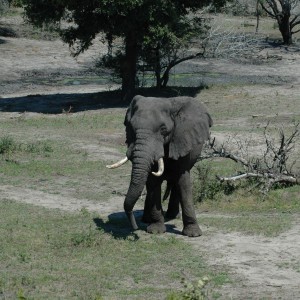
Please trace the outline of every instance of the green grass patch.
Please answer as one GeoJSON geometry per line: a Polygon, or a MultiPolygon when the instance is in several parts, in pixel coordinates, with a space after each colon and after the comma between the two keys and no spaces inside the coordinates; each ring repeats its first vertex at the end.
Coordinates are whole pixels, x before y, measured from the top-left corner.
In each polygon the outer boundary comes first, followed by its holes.
{"type": "Polygon", "coordinates": [[[299,273],[300,273],[300,261],[295,259],[291,259],[290,261],[282,261],[278,263],[277,264],[278,268],[281,269],[290,269],[294,270],[299,273]]]}
{"type": "Polygon", "coordinates": [[[26,117],[26,113],[17,118],[12,119],[2,123],[0,127],[3,131],[13,130],[16,131],[21,131],[25,128],[28,130],[38,130],[41,132],[49,132],[50,130],[54,132],[58,130],[61,135],[67,132],[71,136],[82,134],[90,135],[95,133],[100,130],[106,132],[118,129],[125,129],[123,124],[125,111],[118,111],[105,113],[105,110],[98,114],[87,114],[83,113],[77,114],[64,114],[52,116],[44,115],[39,115],[35,117],[26,117]]]}
{"type": "MultiPolygon", "coordinates": [[[[2,184],[25,187],[51,193],[60,194],[65,194],[66,190],[70,196],[78,199],[97,200],[101,199],[106,202],[114,190],[115,193],[126,192],[122,188],[126,183],[119,185],[117,189],[112,189],[110,183],[116,180],[120,181],[122,174],[108,170],[105,166],[107,162],[100,158],[97,161],[88,159],[87,154],[84,150],[73,148],[67,141],[55,140],[46,140],[22,142],[18,142],[17,139],[10,136],[0,138],[0,144],[2,140],[2,151],[0,154],[0,174],[2,184]]],[[[122,169],[129,173],[129,165],[122,169]]]]}
{"type": "Polygon", "coordinates": [[[84,210],[80,213],[74,214],[68,214],[53,210],[49,210],[3,200],[0,204],[0,233],[1,237],[0,252],[0,295],[5,298],[16,298],[21,294],[27,299],[95,299],[100,296],[105,298],[156,299],[161,297],[177,287],[176,280],[180,286],[180,278],[184,275],[192,280],[200,278],[209,273],[212,278],[220,276],[218,273],[214,274],[206,267],[200,253],[193,251],[192,247],[186,244],[180,239],[173,236],[160,235],[160,236],[144,234],[143,232],[133,233],[127,230],[127,220],[104,221],[97,216],[84,210]]]}
{"type": "MultiPolygon", "coordinates": [[[[249,126],[249,129],[256,127],[258,122],[257,118],[253,118],[253,115],[262,115],[260,122],[266,120],[266,115],[268,120],[270,120],[270,116],[273,116],[273,121],[281,123],[283,120],[285,124],[288,122],[292,123],[299,118],[299,113],[300,105],[298,99],[298,95],[291,93],[287,95],[282,93],[281,89],[272,88],[274,89],[273,93],[270,93],[270,86],[266,84],[256,85],[254,90],[252,86],[242,84],[235,84],[213,85],[207,89],[203,89],[197,98],[206,104],[215,122],[213,130],[220,120],[222,122],[222,126],[228,126],[238,127],[235,122],[223,124],[224,120],[228,120],[245,118],[249,118],[249,123],[254,126],[249,126]],[[255,90],[260,90],[259,97],[255,90]],[[280,120],[282,113],[284,119],[280,120]]],[[[247,130],[246,126],[242,126],[243,130],[247,130]]]]}
{"type": "Polygon", "coordinates": [[[230,232],[232,231],[239,232],[250,235],[260,235],[270,237],[277,236],[292,227],[293,221],[293,216],[286,214],[252,214],[245,213],[238,216],[228,214],[228,215],[205,216],[204,215],[199,218],[199,222],[208,226],[216,228],[224,232],[230,232]]]}

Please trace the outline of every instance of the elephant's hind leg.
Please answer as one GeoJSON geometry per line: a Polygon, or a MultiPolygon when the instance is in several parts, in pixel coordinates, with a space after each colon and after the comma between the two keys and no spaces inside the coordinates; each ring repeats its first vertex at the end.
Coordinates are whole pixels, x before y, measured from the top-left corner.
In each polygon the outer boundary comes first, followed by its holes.
{"type": "Polygon", "coordinates": [[[180,193],[179,189],[178,191],[178,186],[175,184],[173,184],[171,190],[170,198],[169,201],[168,208],[165,214],[165,218],[171,220],[171,219],[175,219],[180,217],[179,213],[180,193]]]}

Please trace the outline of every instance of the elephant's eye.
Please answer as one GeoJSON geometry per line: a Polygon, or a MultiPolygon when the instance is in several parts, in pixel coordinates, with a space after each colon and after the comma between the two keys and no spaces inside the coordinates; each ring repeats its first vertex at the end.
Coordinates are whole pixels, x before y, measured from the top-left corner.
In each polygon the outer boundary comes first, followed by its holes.
{"type": "Polygon", "coordinates": [[[168,135],[168,131],[166,126],[164,125],[163,124],[160,128],[160,131],[163,136],[164,136],[168,135]]]}

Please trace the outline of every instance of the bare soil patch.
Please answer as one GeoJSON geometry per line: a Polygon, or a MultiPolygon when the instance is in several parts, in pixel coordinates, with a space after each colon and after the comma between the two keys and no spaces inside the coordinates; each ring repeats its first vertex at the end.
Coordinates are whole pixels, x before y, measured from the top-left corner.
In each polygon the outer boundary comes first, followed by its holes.
{"type": "MultiPolygon", "coordinates": [[[[45,41],[22,38],[1,37],[0,50],[0,120],[17,117],[26,111],[29,117],[44,113],[59,114],[71,108],[73,113],[83,111],[87,114],[104,107],[103,98],[99,100],[96,93],[109,90],[118,86],[106,83],[108,74],[104,72],[100,79],[93,68],[93,64],[98,55],[106,50],[104,45],[98,39],[90,49],[76,59],[70,56],[68,46],[58,40],[45,41]]],[[[227,118],[224,110],[224,117],[215,119],[215,126],[247,127],[260,123],[264,124],[270,119],[278,119],[289,126],[291,119],[299,120],[300,112],[300,52],[298,47],[279,47],[274,48],[270,47],[261,53],[264,63],[260,65],[240,63],[224,60],[197,60],[186,63],[179,67],[182,72],[195,73],[195,83],[231,84],[230,90],[221,94],[211,93],[209,89],[198,96],[210,107],[217,110],[221,102],[227,101],[228,112],[238,106],[240,101],[247,101],[257,108],[249,109],[248,115],[227,118]],[[270,99],[275,99],[269,113],[263,99],[270,99]],[[277,101],[280,95],[285,98],[285,102],[277,101]],[[258,109],[261,104],[265,110],[258,109]],[[260,115],[256,111],[263,111],[260,115]],[[244,87],[239,86],[243,82],[244,87]],[[277,105],[275,110],[273,105],[277,105]]],[[[224,299],[266,298],[275,299],[300,299],[300,223],[298,222],[288,231],[275,238],[266,238],[258,236],[249,236],[234,232],[230,233],[223,233],[210,228],[203,228],[204,236],[196,239],[186,239],[200,255],[204,255],[211,266],[220,269],[228,269],[236,281],[221,290],[224,299]]],[[[104,217],[122,210],[123,195],[112,195],[107,203],[98,203],[68,196],[67,191],[63,195],[51,194],[42,191],[0,184],[0,200],[8,199],[46,207],[53,209],[61,209],[69,211],[77,211],[83,208],[98,212],[104,217]]],[[[102,158],[109,160],[119,159],[119,152],[105,145],[84,141],[73,141],[75,147],[85,150],[90,160],[102,158]]],[[[115,141],[123,137],[121,133],[114,136],[110,134],[100,137],[106,140],[115,141]]],[[[223,131],[215,134],[222,140],[227,133],[223,131]]],[[[112,191],[117,183],[111,182],[112,191]]],[[[143,208],[140,200],[137,209],[143,208]]],[[[181,222],[176,223],[180,231],[181,222]]],[[[259,152],[260,140],[256,146],[259,152]]]]}
{"type": "Polygon", "coordinates": [[[300,224],[298,221],[290,230],[274,238],[244,235],[240,233],[221,233],[223,232],[205,234],[201,239],[189,241],[198,249],[205,252],[208,248],[210,252],[207,258],[211,265],[218,269],[229,268],[229,272],[234,279],[233,283],[222,288],[223,299],[258,299],[262,298],[273,299],[298,299],[300,295],[299,286],[300,281],[299,277],[300,245],[300,240],[299,236],[300,228],[300,224]]]}

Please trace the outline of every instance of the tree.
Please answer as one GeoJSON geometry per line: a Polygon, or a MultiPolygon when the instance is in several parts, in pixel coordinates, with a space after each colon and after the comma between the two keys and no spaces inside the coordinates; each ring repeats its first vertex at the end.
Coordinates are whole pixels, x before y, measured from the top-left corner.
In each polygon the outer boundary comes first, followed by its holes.
{"type": "Polygon", "coordinates": [[[179,20],[182,17],[188,16],[191,12],[196,13],[201,7],[212,3],[218,7],[222,6],[227,0],[178,0],[174,1],[168,0],[97,0],[60,0],[62,1],[52,0],[47,1],[41,0],[24,0],[25,14],[28,20],[35,25],[42,26],[46,23],[52,23],[56,24],[56,28],[60,33],[63,40],[73,47],[74,55],[78,55],[89,47],[92,43],[97,34],[102,33],[107,41],[111,43],[115,37],[119,37],[123,38],[124,44],[124,55],[120,67],[122,79],[122,92],[124,100],[129,100],[134,93],[136,78],[137,66],[137,62],[145,36],[151,36],[151,29],[157,26],[162,27],[167,26],[175,20],[179,20]],[[64,23],[68,24],[67,28],[64,23]]]}
{"type": "Polygon", "coordinates": [[[184,61],[190,60],[203,54],[203,49],[191,52],[189,52],[193,45],[192,39],[199,38],[208,30],[207,21],[206,19],[198,17],[198,15],[193,17],[189,16],[182,17],[177,15],[167,26],[159,26],[151,27],[149,34],[146,35],[143,42],[141,54],[142,66],[141,65],[142,71],[150,71],[154,72],[156,80],[156,84],[157,88],[166,87],[169,80],[169,74],[172,68],[184,61]]]}
{"type": "Polygon", "coordinates": [[[295,11],[298,5],[299,7],[300,1],[298,0],[258,0],[262,8],[268,15],[274,19],[276,19],[283,39],[283,43],[286,45],[290,45],[293,41],[292,39],[292,35],[300,31],[300,29],[294,30],[295,27],[300,24],[300,13],[295,11]]]}

